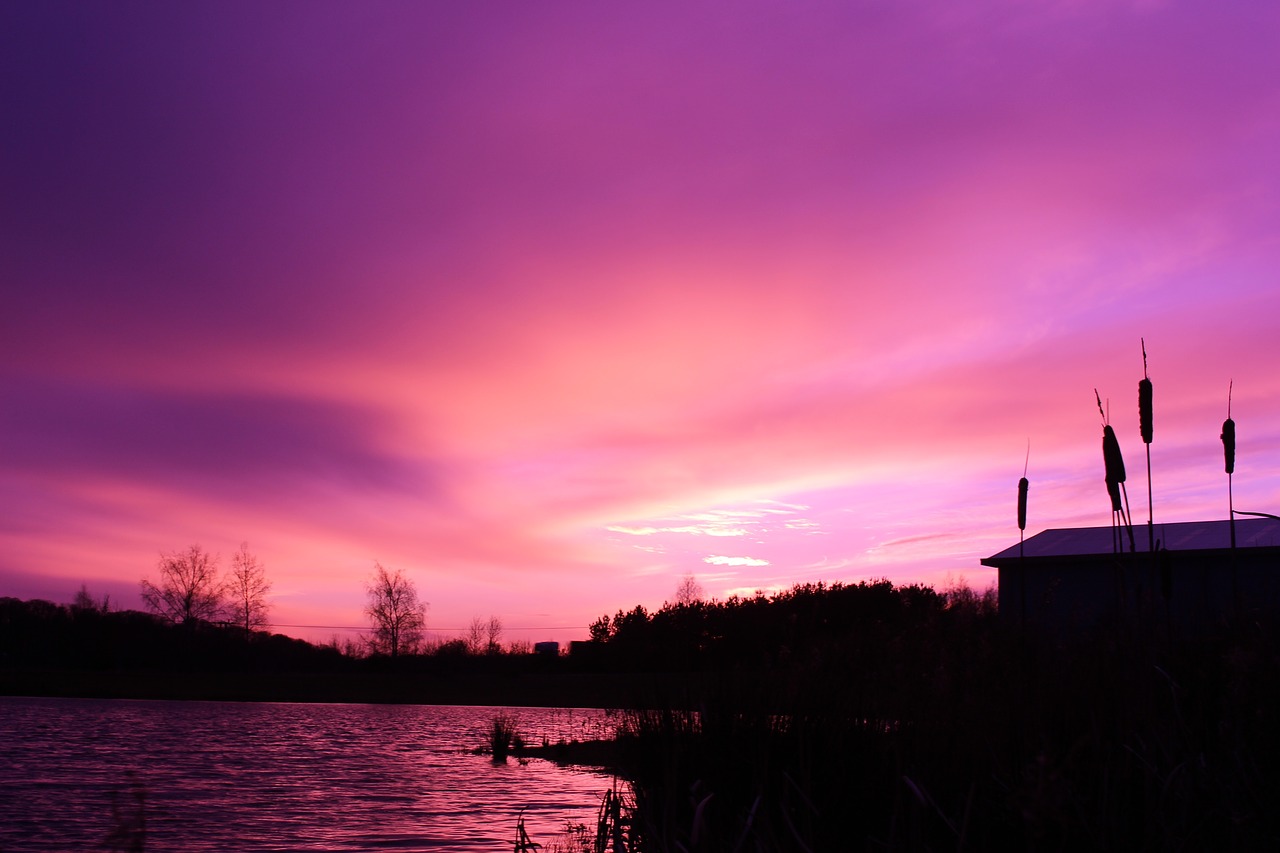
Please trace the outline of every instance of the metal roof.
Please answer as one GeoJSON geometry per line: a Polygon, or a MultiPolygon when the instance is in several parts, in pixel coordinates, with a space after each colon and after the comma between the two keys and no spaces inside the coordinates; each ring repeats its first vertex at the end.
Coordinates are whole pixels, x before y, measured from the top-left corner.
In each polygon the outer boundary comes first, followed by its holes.
{"type": "MultiPolygon", "coordinates": [[[[1114,530],[1110,527],[1049,529],[1025,539],[1021,547],[1017,544],[981,561],[983,565],[996,566],[1016,560],[1021,556],[1028,558],[1050,558],[1105,555],[1114,553],[1114,530]]],[[[1155,537],[1159,547],[1171,551],[1187,552],[1229,549],[1231,545],[1230,522],[1226,520],[1168,523],[1154,525],[1155,537]]],[[[1237,548],[1259,548],[1280,547],[1280,520],[1268,518],[1249,518],[1235,520],[1237,548]]],[[[1133,539],[1137,552],[1145,553],[1149,550],[1146,523],[1133,525],[1133,539]]],[[[1123,552],[1129,553],[1129,536],[1123,534],[1123,552]]]]}

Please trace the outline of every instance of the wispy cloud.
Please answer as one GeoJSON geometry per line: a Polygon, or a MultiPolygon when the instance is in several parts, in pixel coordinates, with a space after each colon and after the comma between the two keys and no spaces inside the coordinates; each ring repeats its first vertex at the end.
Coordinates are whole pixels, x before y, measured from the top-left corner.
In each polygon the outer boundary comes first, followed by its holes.
{"type": "Polygon", "coordinates": [[[729,537],[744,536],[749,532],[746,528],[723,526],[719,523],[713,522],[708,524],[658,527],[632,527],[613,525],[605,528],[610,531],[637,536],[649,536],[660,533],[669,533],[729,537]]]}
{"type": "Polygon", "coordinates": [[[758,593],[762,594],[766,596],[782,592],[789,588],[786,584],[767,584],[759,586],[744,586],[729,588],[724,591],[724,597],[752,598],[758,593]]]}
{"type": "Polygon", "coordinates": [[[649,536],[666,533],[698,536],[731,537],[758,536],[766,534],[777,519],[780,527],[788,529],[810,529],[818,527],[817,523],[803,519],[782,519],[808,508],[764,499],[753,502],[756,506],[706,509],[702,511],[676,514],[657,520],[666,524],[630,525],[608,525],[608,531],[638,536],[649,536]]]}
{"type": "Polygon", "coordinates": [[[741,556],[708,556],[703,558],[704,562],[712,565],[735,566],[766,566],[771,564],[768,560],[741,556]]]}

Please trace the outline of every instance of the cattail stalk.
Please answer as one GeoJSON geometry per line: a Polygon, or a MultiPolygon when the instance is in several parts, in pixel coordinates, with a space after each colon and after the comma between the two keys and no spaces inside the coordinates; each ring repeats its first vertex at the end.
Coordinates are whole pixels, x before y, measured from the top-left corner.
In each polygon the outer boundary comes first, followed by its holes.
{"type": "Polygon", "coordinates": [[[1024,462],[1024,472],[1018,483],[1018,508],[1017,513],[1018,527],[1020,531],[1020,545],[1022,540],[1022,536],[1025,530],[1027,515],[1027,499],[1029,486],[1029,482],[1026,475],[1029,467],[1029,457],[1030,443],[1028,439],[1027,453],[1024,462]]]}
{"type": "Polygon", "coordinates": [[[1140,432],[1146,448],[1149,517],[1148,521],[1149,543],[1149,551],[1154,554],[1153,500],[1150,447],[1153,437],[1153,418],[1152,395],[1153,387],[1148,375],[1147,358],[1144,339],[1140,339],[1142,348],[1144,376],[1139,383],[1139,398],[1140,432]]]}
{"type": "Polygon", "coordinates": [[[1229,511],[1231,549],[1236,548],[1236,534],[1234,520],[1233,494],[1232,479],[1235,463],[1235,448],[1236,442],[1235,423],[1231,416],[1231,400],[1233,381],[1229,385],[1228,410],[1228,416],[1223,424],[1221,438],[1224,448],[1225,470],[1228,476],[1229,511]]]}
{"type": "Polygon", "coordinates": [[[1024,472],[1018,483],[1018,495],[1017,518],[1019,530],[1019,558],[1020,622],[1025,626],[1026,600],[1026,579],[1024,559],[1024,534],[1026,525],[1027,509],[1027,499],[1029,487],[1029,481],[1026,476],[1029,464],[1029,455],[1030,443],[1028,438],[1027,454],[1024,463],[1024,472]]]}
{"type": "MultiPolygon", "coordinates": [[[[1127,529],[1131,551],[1136,550],[1132,532],[1131,515],[1128,509],[1127,489],[1125,488],[1126,474],[1122,455],[1115,432],[1109,423],[1099,394],[1095,388],[1095,395],[1103,422],[1103,446],[1106,486],[1112,504],[1113,524],[1127,529]],[[1123,504],[1120,502],[1123,493],[1123,504]]],[[[1117,539],[1115,545],[1118,551],[1122,547],[1119,543],[1120,534],[1117,529],[1117,539]]]]}

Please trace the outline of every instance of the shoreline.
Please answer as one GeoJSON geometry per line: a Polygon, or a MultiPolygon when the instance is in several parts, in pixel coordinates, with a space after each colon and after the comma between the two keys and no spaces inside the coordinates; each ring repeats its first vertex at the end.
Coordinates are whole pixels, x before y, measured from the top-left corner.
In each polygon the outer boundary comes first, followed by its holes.
{"type": "Polygon", "coordinates": [[[534,758],[548,761],[562,767],[579,767],[597,770],[624,778],[630,778],[622,769],[622,750],[620,742],[616,739],[603,739],[562,741],[541,746],[525,746],[512,749],[511,756],[519,760],[534,758]]]}

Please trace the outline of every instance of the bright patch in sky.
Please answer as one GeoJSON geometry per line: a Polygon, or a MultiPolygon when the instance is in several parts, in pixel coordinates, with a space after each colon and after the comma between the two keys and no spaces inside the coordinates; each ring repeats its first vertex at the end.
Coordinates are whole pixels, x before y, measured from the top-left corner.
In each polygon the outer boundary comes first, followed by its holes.
{"type": "Polygon", "coordinates": [[[750,557],[730,556],[709,556],[704,558],[704,562],[714,565],[731,566],[765,566],[769,565],[769,561],[750,557]]]}

